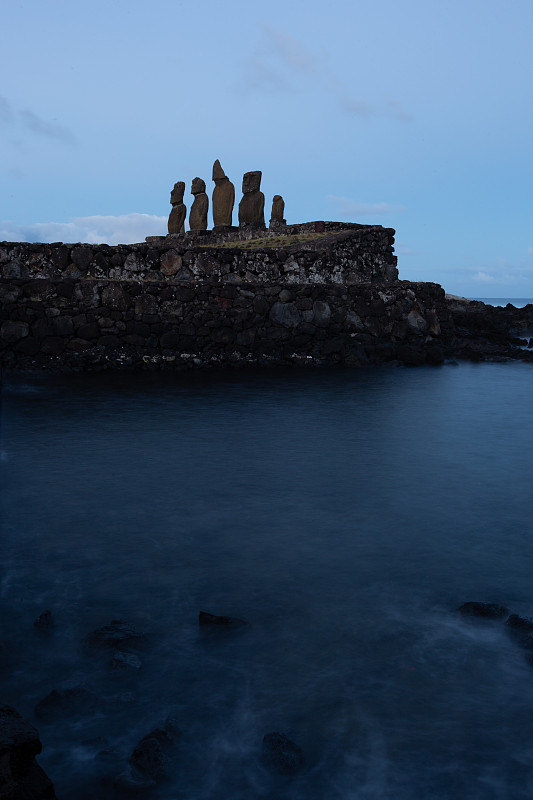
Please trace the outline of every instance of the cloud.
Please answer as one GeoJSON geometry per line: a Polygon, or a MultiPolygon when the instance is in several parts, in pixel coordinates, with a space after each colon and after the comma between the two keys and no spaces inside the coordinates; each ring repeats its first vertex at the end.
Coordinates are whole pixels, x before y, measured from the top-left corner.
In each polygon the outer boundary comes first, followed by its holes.
{"type": "Polygon", "coordinates": [[[54,139],[68,144],[72,144],[76,143],[76,138],[72,132],[65,126],[52,122],[47,122],[30,110],[21,110],[19,115],[25,128],[31,132],[49,139],[54,139]]]}
{"type": "Polygon", "coordinates": [[[106,216],[102,215],[72,218],[69,222],[49,222],[24,225],[7,222],[0,222],[0,241],[49,242],[59,241],[68,242],[83,242],[92,244],[105,243],[112,245],[142,242],[147,235],[166,235],[167,217],[138,213],[114,216],[106,216]]]}
{"type": "Polygon", "coordinates": [[[358,202],[345,197],[339,196],[328,195],[326,199],[334,209],[336,215],[345,218],[349,217],[376,216],[402,212],[405,211],[405,207],[401,205],[394,205],[386,202],[368,203],[358,202]]]}
{"type": "Polygon", "coordinates": [[[11,124],[14,118],[14,113],[11,105],[4,96],[0,96],[0,124],[4,125],[11,124]]]}
{"type": "Polygon", "coordinates": [[[22,131],[38,137],[55,140],[67,144],[75,144],[77,140],[73,132],[67,127],[54,121],[47,121],[30,109],[17,109],[4,97],[0,95],[0,125],[22,131]]]}
{"type": "Polygon", "coordinates": [[[473,275],[473,280],[480,282],[487,283],[495,282],[496,278],[483,271],[479,271],[473,275]]]}
{"type": "Polygon", "coordinates": [[[245,61],[241,85],[247,92],[266,91],[302,91],[310,88],[316,89],[332,98],[334,102],[342,111],[362,118],[387,117],[403,122],[411,121],[412,117],[403,107],[398,100],[389,94],[380,102],[371,102],[353,95],[346,84],[329,65],[328,53],[324,52],[316,52],[284,31],[267,24],[261,24],[262,37],[245,61]]]}

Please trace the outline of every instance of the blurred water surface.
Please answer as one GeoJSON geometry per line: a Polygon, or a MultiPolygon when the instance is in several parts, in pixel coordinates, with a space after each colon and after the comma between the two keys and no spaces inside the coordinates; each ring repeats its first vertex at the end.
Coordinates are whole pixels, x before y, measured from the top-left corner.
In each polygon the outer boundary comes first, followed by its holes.
{"type": "Polygon", "coordinates": [[[14,655],[2,676],[2,698],[32,720],[35,703],[54,689],[83,684],[100,698],[96,710],[52,723],[36,720],[45,747],[40,759],[62,800],[115,797],[113,782],[138,740],[172,713],[183,733],[167,780],[151,795],[157,798],[307,800],[526,799],[533,793],[533,668],[500,623],[471,624],[457,617],[456,608],[467,599],[504,602],[512,612],[533,614],[531,489],[533,431],[531,366],[513,362],[412,369],[227,371],[176,375],[8,376],[1,394],[1,633],[14,655]],[[148,634],[141,671],[131,676],[87,655],[80,644],[86,633],[120,617],[148,634]],[[259,760],[263,733],[285,732],[305,750],[305,767],[295,778],[273,777],[259,760]],[[198,629],[198,609],[246,618],[248,626],[208,636],[198,629]],[[51,638],[36,637],[32,621],[47,608],[57,621],[51,638]]]}

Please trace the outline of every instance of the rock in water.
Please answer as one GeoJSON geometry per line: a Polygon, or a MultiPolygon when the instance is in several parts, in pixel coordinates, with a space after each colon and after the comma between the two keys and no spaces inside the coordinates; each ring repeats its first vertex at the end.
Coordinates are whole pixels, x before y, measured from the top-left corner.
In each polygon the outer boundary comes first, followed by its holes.
{"type": "Polygon", "coordinates": [[[304,761],[303,752],[299,746],[283,734],[273,732],[263,736],[262,755],[263,763],[270,769],[282,775],[292,775],[299,771],[302,766],[304,761]]]}
{"type": "Polygon", "coordinates": [[[239,627],[248,623],[244,620],[222,615],[216,615],[203,611],[199,611],[199,626],[219,626],[228,628],[229,627],[239,627]]]}
{"type": "Polygon", "coordinates": [[[512,631],[522,635],[533,634],[533,619],[516,614],[511,614],[506,621],[506,624],[512,631]]]}
{"type": "Polygon", "coordinates": [[[235,197],[235,192],[234,185],[229,181],[222,168],[218,159],[213,164],[212,180],[216,183],[212,196],[212,209],[214,225],[215,227],[232,225],[232,215],[235,197]]]}
{"type": "Polygon", "coordinates": [[[183,198],[185,189],[185,183],[181,181],[175,184],[171,194],[170,201],[172,205],[172,209],[169,216],[168,225],[168,234],[179,234],[184,233],[185,228],[184,227],[187,209],[183,202],[183,198]]]}
{"type": "Polygon", "coordinates": [[[14,709],[8,706],[0,705],[0,798],[7,800],[56,800],[53,784],[45,773],[36,762],[35,757],[41,752],[42,747],[37,730],[14,709]]]}
{"type": "Polygon", "coordinates": [[[112,620],[110,624],[94,631],[87,636],[84,641],[85,645],[94,648],[111,648],[117,650],[123,650],[133,647],[140,647],[146,642],[146,637],[135,629],[122,620],[112,620]]]}
{"type": "Polygon", "coordinates": [[[244,173],[242,185],[243,197],[239,204],[239,225],[251,225],[265,227],[264,214],[264,204],[265,200],[264,195],[260,190],[260,186],[262,174],[261,170],[244,173]]]}
{"type": "Polygon", "coordinates": [[[97,698],[95,694],[82,686],[78,686],[60,690],[54,690],[35,705],[35,716],[48,722],[63,717],[74,717],[84,715],[92,712],[97,704],[97,698]]]}
{"type": "Polygon", "coordinates": [[[471,616],[490,619],[499,619],[508,616],[509,612],[507,608],[500,604],[474,601],[470,601],[462,604],[457,611],[464,616],[471,616]]]}
{"type": "Polygon", "coordinates": [[[157,782],[166,776],[170,762],[173,749],[180,734],[175,722],[168,717],[163,728],[156,728],[141,739],[135,747],[129,761],[131,768],[145,778],[157,782]]]}
{"type": "Polygon", "coordinates": [[[203,179],[197,177],[192,180],[191,191],[195,198],[192,205],[189,217],[189,224],[190,230],[207,230],[207,219],[209,204],[208,198],[205,191],[206,185],[203,179]]]}

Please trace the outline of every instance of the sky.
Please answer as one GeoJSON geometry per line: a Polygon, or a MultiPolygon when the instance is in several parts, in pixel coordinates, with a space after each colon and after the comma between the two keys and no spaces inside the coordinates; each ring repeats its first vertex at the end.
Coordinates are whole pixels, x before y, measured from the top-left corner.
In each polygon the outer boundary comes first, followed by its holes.
{"type": "Polygon", "coordinates": [[[0,240],[128,243],[166,232],[170,190],[178,179],[186,182],[185,204],[191,208],[190,184],[195,175],[204,178],[210,196],[212,164],[217,157],[236,188],[235,223],[243,172],[262,169],[267,221],[273,194],[283,194],[288,223],[327,219],[395,227],[399,271],[401,279],[439,282],[450,293],[473,297],[533,297],[533,0],[343,0],[254,3],[250,0],[204,0],[200,3],[160,0],[94,0],[84,4],[65,0],[6,0],[0,7],[0,240]]]}

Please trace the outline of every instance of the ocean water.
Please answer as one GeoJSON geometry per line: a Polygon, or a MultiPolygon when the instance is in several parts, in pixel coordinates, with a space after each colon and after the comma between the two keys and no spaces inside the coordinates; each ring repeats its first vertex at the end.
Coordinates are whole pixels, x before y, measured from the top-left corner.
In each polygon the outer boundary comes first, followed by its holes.
{"type": "Polygon", "coordinates": [[[532,367],[522,363],[481,363],[424,368],[257,370],[161,375],[7,376],[1,394],[0,638],[5,641],[1,699],[35,722],[44,745],[39,761],[54,782],[60,800],[115,799],[114,779],[124,770],[136,742],[171,715],[181,732],[164,780],[152,791],[136,795],[159,800],[429,800],[529,800],[533,792],[533,668],[502,622],[472,622],[459,617],[457,607],[468,599],[504,603],[512,613],[533,614],[531,477],[533,434],[531,407],[532,367]],[[141,670],[116,670],[81,646],[87,633],[120,617],[146,634],[141,670]],[[274,775],[260,761],[263,734],[284,732],[304,750],[304,767],[293,777],[274,775]],[[36,719],[34,706],[51,691],[81,685],[95,694],[93,709],[69,709],[57,720],[36,719]],[[199,609],[246,619],[248,624],[234,630],[202,631],[197,624],[199,609]],[[32,621],[48,608],[56,619],[53,635],[37,636],[32,621]]]}
{"type": "Polygon", "coordinates": [[[496,306],[505,306],[509,303],[517,308],[522,308],[528,304],[533,303],[533,298],[513,298],[505,297],[501,298],[497,297],[489,298],[474,297],[469,299],[480,301],[489,305],[496,306]]]}

